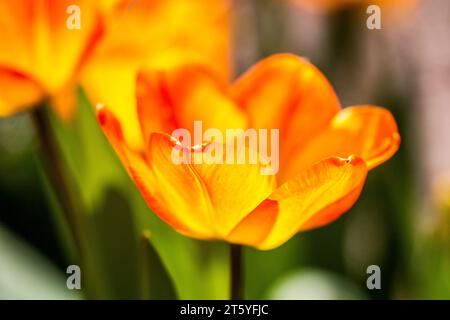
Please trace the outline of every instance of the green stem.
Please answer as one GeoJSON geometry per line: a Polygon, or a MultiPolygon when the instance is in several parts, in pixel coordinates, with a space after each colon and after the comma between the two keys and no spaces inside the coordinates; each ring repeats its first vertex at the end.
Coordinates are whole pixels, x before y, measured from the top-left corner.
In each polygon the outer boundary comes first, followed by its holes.
{"type": "Polygon", "coordinates": [[[47,105],[44,103],[35,108],[32,115],[37,135],[40,141],[41,151],[41,159],[43,163],[45,172],[48,178],[59,205],[68,224],[77,248],[80,260],[82,253],[82,241],[80,235],[80,224],[79,219],[81,218],[79,204],[75,200],[65,176],[62,164],[62,157],[54,135],[52,131],[49,117],[45,110],[47,105]]]}
{"type": "Polygon", "coordinates": [[[230,244],[230,267],[231,271],[230,282],[230,298],[233,300],[242,300],[244,295],[243,284],[244,284],[243,273],[242,250],[242,246],[240,245],[230,244]]]}

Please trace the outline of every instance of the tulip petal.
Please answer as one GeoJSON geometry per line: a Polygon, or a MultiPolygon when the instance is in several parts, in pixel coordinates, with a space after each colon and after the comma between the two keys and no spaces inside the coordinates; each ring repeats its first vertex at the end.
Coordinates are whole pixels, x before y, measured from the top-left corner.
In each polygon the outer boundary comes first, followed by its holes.
{"type": "Polygon", "coordinates": [[[163,132],[170,133],[177,127],[170,99],[165,89],[164,80],[163,81],[164,76],[162,71],[140,71],[137,76],[136,93],[138,118],[144,141],[148,141],[152,132],[163,132]]]}
{"type": "Polygon", "coordinates": [[[227,96],[227,87],[224,81],[204,66],[190,64],[162,71],[144,71],[139,73],[137,84],[137,93],[138,113],[144,137],[148,138],[151,133],[159,131],[169,133],[178,128],[187,128],[192,134],[194,131],[194,121],[202,120],[202,129],[215,128],[225,133],[225,129],[246,128],[245,114],[227,96]]]}
{"type": "Polygon", "coordinates": [[[190,165],[181,164],[177,165],[172,161],[172,151],[176,144],[176,140],[168,135],[159,133],[153,133],[150,139],[148,155],[148,159],[153,175],[153,180],[151,181],[140,178],[133,173],[134,179],[147,201],[150,207],[159,215],[161,219],[167,222],[180,232],[199,238],[210,238],[214,236],[214,230],[211,226],[212,207],[207,192],[198,176],[190,165]],[[174,219],[186,226],[189,230],[183,230],[169,222],[174,219]]]}
{"type": "Polygon", "coordinates": [[[214,221],[216,229],[220,238],[226,236],[247,214],[253,210],[265,199],[272,193],[276,186],[275,176],[261,174],[263,166],[258,157],[256,163],[250,160],[252,154],[256,155],[256,151],[246,146],[227,146],[217,143],[212,143],[207,145],[203,149],[203,155],[208,152],[208,148],[225,148],[223,150],[221,163],[208,163],[204,161],[198,164],[194,163],[192,165],[195,171],[207,190],[214,210],[214,221]],[[227,161],[227,156],[232,153],[234,154],[234,161],[227,161]],[[240,163],[238,159],[244,159],[245,156],[247,160],[240,163]]]}
{"type": "Polygon", "coordinates": [[[198,238],[208,238],[212,237],[211,230],[207,225],[205,215],[209,214],[208,198],[204,195],[203,190],[196,177],[188,166],[175,166],[169,161],[173,143],[172,137],[164,134],[157,134],[153,135],[149,146],[152,165],[148,163],[142,154],[129,149],[125,143],[121,127],[116,117],[106,108],[98,108],[97,114],[98,120],[105,134],[115,150],[124,166],[143,196],[150,208],[165,222],[181,233],[198,238]]]}
{"type": "Polygon", "coordinates": [[[242,244],[256,247],[263,242],[273,228],[278,216],[278,204],[274,201],[265,200],[249,214],[230,232],[226,238],[227,242],[242,244]]]}
{"type": "Polygon", "coordinates": [[[228,237],[229,241],[255,246],[260,249],[272,249],[284,243],[299,231],[316,227],[329,223],[334,220],[351,207],[357,199],[362,189],[367,173],[365,162],[361,158],[353,157],[346,159],[334,157],[322,161],[299,174],[294,178],[285,183],[277,189],[233,230],[228,237]],[[265,235],[261,232],[256,237],[250,233],[255,227],[254,222],[260,223],[263,229],[269,231],[265,235]],[[270,230],[264,220],[268,217],[270,221],[276,219],[270,230]]]}
{"type": "Polygon", "coordinates": [[[32,105],[36,104],[44,95],[44,91],[35,81],[23,74],[0,68],[0,116],[9,116],[25,109],[32,105]]]}
{"type": "Polygon", "coordinates": [[[356,155],[362,158],[366,163],[370,170],[388,159],[397,151],[400,142],[400,138],[395,120],[390,112],[383,108],[372,106],[357,106],[346,108],[340,111],[333,119],[328,128],[310,142],[305,148],[297,150],[297,153],[292,156],[287,172],[299,172],[315,163],[332,156],[345,157],[352,155],[356,155]]]}
{"type": "Polygon", "coordinates": [[[283,173],[293,150],[297,149],[308,143],[310,139],[327,127],[328,123],[340,109],[340,104],[333,89],[328,81],[318,69],[304,59],[288,54],[278,54],[261,61],[236,81],[232,89],[232,93],[237,102],[247,112],[249,119],[249,126],[253,128],[280,129],[280,175],[291,176],[291,173],[283,173]]]}

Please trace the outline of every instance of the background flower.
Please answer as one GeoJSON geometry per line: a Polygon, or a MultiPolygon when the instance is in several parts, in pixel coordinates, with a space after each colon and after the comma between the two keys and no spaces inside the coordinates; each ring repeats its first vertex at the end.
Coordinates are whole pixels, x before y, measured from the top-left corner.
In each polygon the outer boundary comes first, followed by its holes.
{"type": "Polygon", "coordinates": [[[54,106],[62,118],[67,119],[72,113],[75,102],[73,96],[74,83],[77,78],[77,74],[89,54],[90,50],[100,36],[102,28],[102,19],[100,7],[92,1],[82,0],[71,1],[67,0],[21,0],[19,1],[2,1],[0,5],[0,32],[2,36],[0,42],[0,83],[2,87],[0,94],[0,116],[7,116],[30,107],[47,97],[55,98],[54,106]],[[72,5],[76,5],[80,8],[82,16],[81,28],[72,30],[67,27],[67,20],[69,16],[66,9],[72,5]]]}

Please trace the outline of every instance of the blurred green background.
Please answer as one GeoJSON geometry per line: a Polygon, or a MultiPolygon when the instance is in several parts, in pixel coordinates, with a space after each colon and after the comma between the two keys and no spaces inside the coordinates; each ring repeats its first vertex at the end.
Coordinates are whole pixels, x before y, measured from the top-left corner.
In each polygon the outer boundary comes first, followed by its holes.
{"type": "MultiPolygon", "coordinates": [[[[450,165],[448,96],[437,83],[442,76],[449,81],[448,55],[439,55],[445,60],[427,59],[437,51],[448,51],[448,20],[441,13],[448,5],[448,1],[422,3],[413,13],[384,25],[382,30],[367,30],[364,17],[354,8],[344,8],[325,15],[312,14],[290,4],[272,0],[244,1],[235,7],[235,59],[238,70],[243,71],[261,58],[277,52],[291,52],[307,57],[329,77],[344,105],[367,103],[382,105],[390,109],[398,122],[403,141],[399,152],[389,161],[371,172],[358,203],[339,220],[323,228],[299,234],[278,249],[264,252],[245,247],[245,297],[251,299],[450,299],[450,191],[450,179],[443,178],[450,165]],[[368,290],[366,285],[368,265],[378,265],[381,269],[382,290],[368,290]],[[446,127],[446,134],[434,134],[446,127]],[[440,49],[430,46],[440,42],[440,49]]],[[[0,299],[87,299],[227,299],[229,290],[228,246],[224,243],[199,241],[183,237],[161,222],[148,208],[111,149],[96,121],[93,108],[80,87],[76,117],[71,124],[63,124],[45,107],[45,113],[57,138],[71,191],[82,200],[75,227],[68,225],[56,201],[42,166],[42,156],[31,117],[26,113],[0,120],[0,299]],[[66,289],[66,267],[72,264],[80,265],[82,272],[82,291],[66,289]],[[78,233],[77,239],[72,236],[72,227],[78,233]],[[75,248],[81,246],[81,255],[75,248]]]]}

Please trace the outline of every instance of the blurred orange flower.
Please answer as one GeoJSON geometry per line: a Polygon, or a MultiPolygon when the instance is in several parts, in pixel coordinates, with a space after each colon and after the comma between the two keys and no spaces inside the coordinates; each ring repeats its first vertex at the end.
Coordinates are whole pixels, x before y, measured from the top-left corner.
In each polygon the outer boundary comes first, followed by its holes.
{"type": "Polygon", "coordinates": [[[185,61],[207,61],[226,78],[230,71],[230,27],[229,22],[230,0],[211,1],[207,0],[101,0],[97,1],[81,0],[20,0],[16,1],[0,1],[0,31],[2,36],[0,46],[0,116],[7,116],[26,109],[49,97],[61,117],[66,120],[72,115],[76,100],[74,89],[81,73],[82,83],[92,101],[106,103],[122,119],[127,140],[134,146],[139,146],[142,142],[136,129],[138,116],[134,113],[135,99],[135,80],[137,69],[140,65],[155,66],[175,64],[185,61]],[[70,16],[69,7],[74,5],[79,6],[81,28],[72,30],[67,27],[67,21],[70,16]]]}
{"type": "Polygon", "coordinates": [[[157,67],[174,65],[188,61],[200,61],[207,63],[221,75],[228,77],[231,69],[230,44],[231,39],[230,20],[231,1],[227,0],[137,0],[125,2],[122,8],[121,16],[110,27],[106,36],[96,49],[94,54],[83,73],[83,78],[82,82],[92,102],[107,104],[113,113],[121,120],[126,141],[134,147],[142,147],[143,143],[138,127],[138,118],[136,112],[136,101],[135,90],[137,69],[142,66],[157,67]]]}
{"type": "Polygon", "coordinates": [[[16,1],[0,1],[0,116],[8,116],[33,106],[46,97],[55,97],[55,105],[60,115],[64,118],[68,117],[74,104],[68,103],[71,99],[71,90],[77,72],[87,57],[92,45],[99,37],[102,29],[101,8],[94,1],[86,0],[20,0],[16,1]],[[80,29],[68,29],[66,20],[71,16],[67,9],[72,5],[78,5],[82,17],[80,29]]]}
{"type": "MultiPolygon", "coordinates": [[[[260,249],[270,249],[281,245],[298,232],[327,224],[336,219],[353,205],[361,191],[368,171],[391,157],[398,148],[400,140],[395,121],[388,110],[372,106],[358,106],[341,109],[340,104],[330,84],[317,68],[301,58],[286,54],[271,56],[257,64],[233,84],[229,85],[208,68],[193,64],[157,71],[143,71],[138,75],[137,108],[140,124],[139,130],[147,147],[136,150],[128,145],[121,130],[122,123],[106,108],[98,108],[98,118],[103,130],[150,207],[160,218],[182,234],[203,239],[222,239],[229,242],[253,246],[260,249]],[[172,147],[177,143],[169,134],[174,128],[191,128],[194,120],[202,120],[205,128],[231,128],[280,129],[280,171],[276,176],[260,175],[260,164],[174,164],[171,160],[172,147]]],[[[191,152],[202,152],[195,148],[191,152]]]]}

